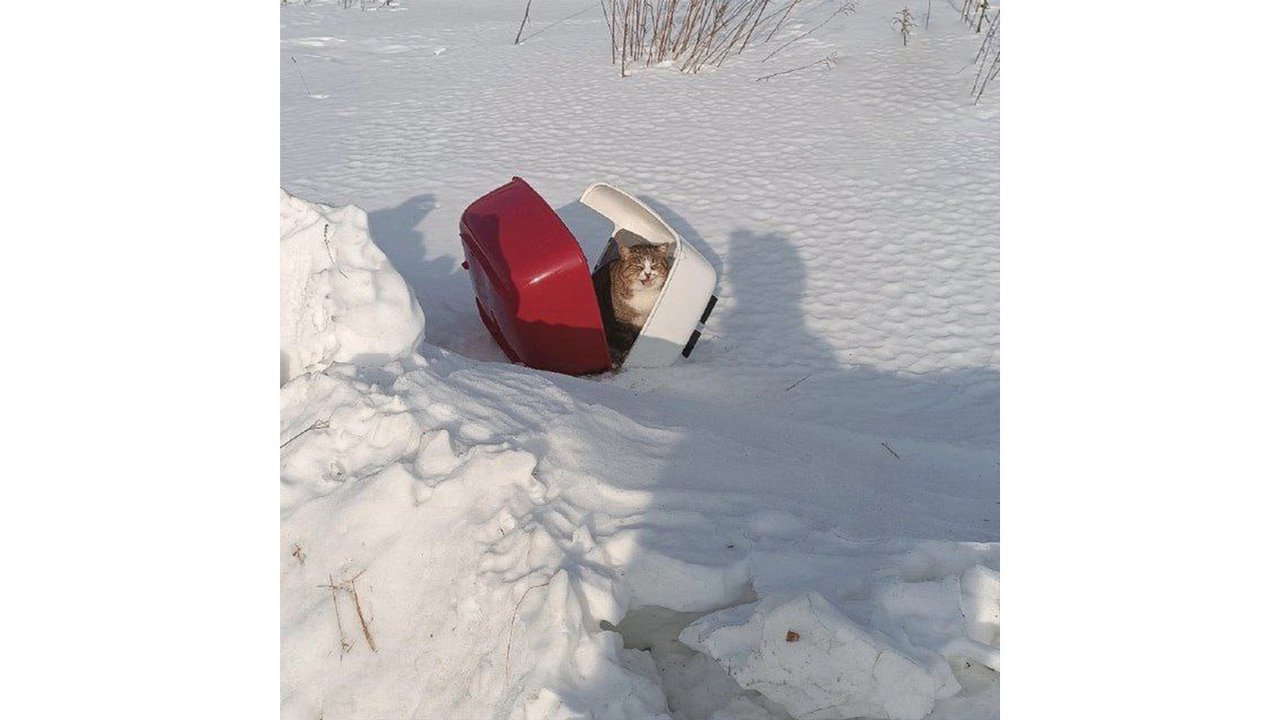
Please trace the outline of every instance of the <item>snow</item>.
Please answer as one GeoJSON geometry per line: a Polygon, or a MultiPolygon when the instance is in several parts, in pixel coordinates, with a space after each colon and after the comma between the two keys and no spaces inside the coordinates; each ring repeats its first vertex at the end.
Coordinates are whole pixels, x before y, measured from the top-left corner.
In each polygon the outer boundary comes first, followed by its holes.
{"type": "MultiPolygon", "coordinates": [[[[998,88],[975,107],[965,72],[980,39],[940,7],[906,49],[887,22],[896,3],[869,1],[765,63],[757,53],[695,77],[655,68],[617,79],[599,16],[568,0],[536,2],[524,43],[510,45],[524,3],[439,1],[364,12],[322,2],[281,7],[282,175],[281,600],[282,708],[285,718],[755,718],[874,717],[997,718],[999,697],[998,88]],[[574,199],[591,181],[606,180],[643,198],[711,261],[720,276],[719,302],[692,357],[674,367],[577,379],[509,365],[477,317],[457,235],[458,216],[469,202],[518,173],[558,210],[593,258],[605,241],[574,199]],[[837,51],[837,66],[756,82],[754,78],[837,51]]],[[[824,19],[832,8],[819,2],[780,33],[784,42],[824,19]]]]}
{"type": "Polygon", "coordinates": [[[780,704],[798,720],[834,720],[847,717],[881,717],[896,720],[919,720],[927,715],[939,690],[928,671],[897,650],[889,639],[864,631],[839,612],[819,594],[811,592],[785,602],[773,595],[753,604],[728,609],[699,620],[681,632],[681,641],[718,659],[745,688],[755,689],[780,704]]]}
{"type": "Polygon", "coordinates": [[[320,371],[334,361],[373,365],[413,353],[423,337],[424,314],[405,282],[369,237],[367,215],[356,206],[336,208],[299,199],[281,190],[281,267],[280,272],[281,384],[302,373],[320,371]]]}
{"type": "MultiPolygon", "coordinates": [[[[835,607],[820,591],[810,590],[797,596],[794,590],[771,593],[758,601],[725,609],[698,619],[680,632],[679,641],[720,661],[744,688],[756,690],[787,709],[797,720],[821,720],[850,717],[923,718],[933,710],[935,701],[953,696],[963,689],[948,661],[975,661],[995,670],[999,669],[998,626],[999,573],[979,563],[959,574],[951,573],[938,579],[910,580],[888,570],[894,566],[888,562],[872,580],[874,587],[867,593],[840,592],[829,583],[826,590],[842,600],[846,610],[835,607]]],[[[787,583],[787,587],[819,587],[823,583],[787,583]]]]}

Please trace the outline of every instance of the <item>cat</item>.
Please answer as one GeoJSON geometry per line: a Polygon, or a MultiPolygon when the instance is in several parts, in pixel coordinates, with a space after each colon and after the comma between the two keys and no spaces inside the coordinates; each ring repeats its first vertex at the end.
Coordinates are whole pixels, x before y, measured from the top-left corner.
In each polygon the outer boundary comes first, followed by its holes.
{"type": "Polygon", "coordinates": [[[648,317],[667,280],[670,268],[668,257],[670,243],[648,244],[629,231],[621,229],[613,240],[618,245],[619,257],[607,266],[608,293],[613,323],[606,323],[611,349],[616,350],[614,360],[616,364],[634,342],[648,317]],[[637,243],[633,245],[624,244],[623,237],[637,243]]]}

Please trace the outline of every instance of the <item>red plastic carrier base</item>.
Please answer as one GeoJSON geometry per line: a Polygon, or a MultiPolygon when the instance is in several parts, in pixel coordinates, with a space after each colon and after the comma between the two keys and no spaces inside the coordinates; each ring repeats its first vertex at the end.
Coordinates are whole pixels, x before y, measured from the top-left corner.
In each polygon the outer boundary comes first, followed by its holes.
{"type": "Polygon", "coordinates": [[[475,201],[463,213],[460,224],[461,238],[482,321],[511,360],[540,369],[576,375],[600,372],[610,368],[610,356],[588,264],[576,239],[545,200],[522,179],[518,177],[475,201]]]}

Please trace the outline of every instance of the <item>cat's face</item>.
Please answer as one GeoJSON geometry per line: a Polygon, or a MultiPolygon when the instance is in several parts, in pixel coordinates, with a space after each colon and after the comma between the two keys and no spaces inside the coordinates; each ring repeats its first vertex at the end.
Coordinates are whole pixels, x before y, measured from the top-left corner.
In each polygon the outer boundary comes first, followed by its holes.
{"type": "Polygon", "coordinates": [[[661,288],[666,281],[669,271],[668,253],[669,243],[654,245],[645,244],[632,246],[619,245],[622,275],[632,288],[638,290],[655,290],[661,288]]]}

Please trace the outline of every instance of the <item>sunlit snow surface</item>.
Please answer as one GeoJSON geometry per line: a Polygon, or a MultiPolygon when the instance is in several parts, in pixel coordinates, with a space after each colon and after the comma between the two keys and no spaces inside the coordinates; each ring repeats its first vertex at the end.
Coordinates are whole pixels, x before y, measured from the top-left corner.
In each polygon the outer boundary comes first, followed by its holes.
{"type": "MultiPolygon", "coordinates": [[[[600,628],[643,606],[663,606],[689,618],[737,605],[786,608],[813,592],[842,619],[833,633],[912,659],[937,683],[909,682],[898,715],[981,719],[998,715],[998,504],[998,88],[973,105],[971,61],[980,41],[943,2],[905,48],[889,21],[899,4],[868,1],[764,63],[754,51],[698,77],[653,69],[618,79],[597,3],[538,0],[523,44],[511,45],[524,3],[423,1],[368,13],[319,1],[281,8],[282,187],[300,199],[366,209],[371,238],[412,288],[426,320],[422,357],[372,370],[337,363],[282,387],[282,696],[286,718],[784,717],[808,701],[742,688],[722,675],[693,688],[673,682],[664,655],[623,647],[623,636],[600,628]],[[456,230],[465,204],[515,175],[523,176],[565,217],[592,258],[607,237],[573,201],[590,182],[605,179],[645,199],[708,258],[720,272],[719,303],[693,356],[676,367],[583,380],[506,365],[476,314],[456,230]],[[811,62],[834,51],[839,64],[761,81],[754,78],[811,62]]],[[[759,652],[798,653],[813,667],[854,648],[803,646],[812,631],[796,641],[761,636],[759,652]]],[[[822,675],[771,667],[812,700],[840,691],[822,675]]],[[[835,4],[817,2],[780,32],[766,52],[831,16],[835,4]]]]}

